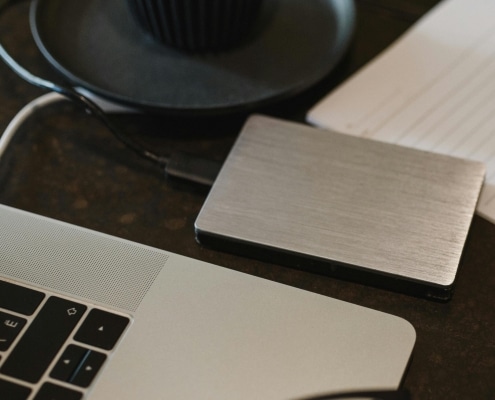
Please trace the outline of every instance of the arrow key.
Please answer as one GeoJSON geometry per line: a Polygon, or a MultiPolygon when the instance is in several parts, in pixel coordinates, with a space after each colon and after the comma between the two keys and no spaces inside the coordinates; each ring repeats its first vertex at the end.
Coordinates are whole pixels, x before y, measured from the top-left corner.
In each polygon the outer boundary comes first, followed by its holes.
{"type": "Polygon", "coordinates": [[[74,345],[69,345],[65,350],[60,358],[57,362],[55,366],[50,375],[51,377],[65,382],[69,382],[69,381],[86,354],[89,350],[85,348],[74,345]]]}
{"type": "Polygon", "coordinates": [[[129,323],[129,318],[98,309],[92,309],[75,336],[76,341],[106,350],[112,350],[129,323]]]}
{"type": "Polygon", "coordinates": [[[105,361],[107,356],[105,354],[90,350],[86,355],[84,359],[78,367],[77,371],[74,373],[69,382],[75,385],[85,388],[89,386],[96,375],[105,361]]]}
{"type": "Polygon", "coordinates": [[[106,355],[86,348],[70,344],[65,350],[57,362],[50,375],[52,378],[82,387],[88,387],[106,359],[106,355]]]}

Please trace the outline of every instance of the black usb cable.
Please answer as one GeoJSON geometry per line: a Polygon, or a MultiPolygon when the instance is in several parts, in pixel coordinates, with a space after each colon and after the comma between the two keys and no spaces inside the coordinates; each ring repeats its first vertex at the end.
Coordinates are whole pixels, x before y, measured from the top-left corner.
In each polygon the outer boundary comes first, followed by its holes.
{"type": "MultiPolygon", "coordinates": [[[[34,75],[19,64],[6,50],[0,40],[0,57],[7,65],[10,69],[27,82],[44,90],[57,93],[66,98],[78,104],[82,105],[84,109],[99,119],[115,137],[129,149],[136,153],[140,156],[156,164],[163,169],[167,178],[175,180],[190,182],[204,187],[208,187],[212,185],[218,172],[221,167],[221,163],[210,160],[185,153],[176,153],[169,155],[162,155],[145,148],[140,144],[123,134],[111,121],[101,107],[90,99],[79,92],[68,83],[60,84],[50,81],[34,75]]],[[[22,0],[2,0],[0,3],[0,16],[8,7],[22,0]]]]}

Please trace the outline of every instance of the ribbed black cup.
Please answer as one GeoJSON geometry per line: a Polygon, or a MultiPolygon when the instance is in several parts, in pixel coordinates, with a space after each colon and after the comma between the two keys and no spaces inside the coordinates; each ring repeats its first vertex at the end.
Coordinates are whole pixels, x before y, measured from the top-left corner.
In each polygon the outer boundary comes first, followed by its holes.
{"type": "Polygon", "coordinates": [[[131,11],[143,28],[157,40],[164,44],[170,45],[183,50],[196,51],[223,50],[233,46],[237,43],[246,35],[253,23],[258,13],[262,0],[128,0],[131,11]]]}

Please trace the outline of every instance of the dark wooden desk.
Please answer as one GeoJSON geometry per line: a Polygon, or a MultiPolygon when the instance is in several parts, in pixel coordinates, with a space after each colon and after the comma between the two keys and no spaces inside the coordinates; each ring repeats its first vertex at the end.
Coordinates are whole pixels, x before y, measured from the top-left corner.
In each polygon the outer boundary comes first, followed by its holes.
{"type": "MultiPolygon", "coordinates": [[[[413,399],[495,399],[495,226],[476,216],[473,222],[452,301],[442,304],[258,261],[206,249],[195,243],[193,224],[205,198],[205,193],[173,186],[166,182],[161,172],[126,149],[112,137],[100,123],[68,102],[41,110],[22,127],[2,161],[0,172],[0,202],[23,209],[170,251],[400,316],[411,322],[417,330],[417,342],[404,386],[411,391],[413,399]]],[[[260,112],[289,119],[302,120],[307,109],[326,93],[388,45],[434,4],[436,0],[394,1],[358,0],[357,30],[352,46],[337,70],[317,86],[297,97],[260,112]],[[379,2],[405,12],[375,8],[379,2]]],[[[224,159],[246,115],[234,115],[226,117],[189,119],[142,116],[121,116],[114,119],[130,134],[158,150],[183,149],[220,160],[224,159]]],[[[9,12],[10,16],[2,21],[0,32],[2,39],[20,61],[37,73],[49,76],[52,72],[37,53],[30,37],[26,11],[27,3],[9,12]]],[[[23,82],[1,63],[0,68],[0,132],[19,109],[42,92],[23,82]]]]}

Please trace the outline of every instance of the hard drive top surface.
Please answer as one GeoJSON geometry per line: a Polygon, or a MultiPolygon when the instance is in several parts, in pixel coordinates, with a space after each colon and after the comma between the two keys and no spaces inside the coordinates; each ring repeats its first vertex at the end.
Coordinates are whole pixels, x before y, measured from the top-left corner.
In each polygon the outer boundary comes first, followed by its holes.
{"type": "Polygon", "coordinates": [[[373,272],[444,287],[453,283],[484,177],[484,164],[354,137],[261,116],[253,116],[248,120],[221,171],[196,221],[197,236],[207,235],[350,265],[373,272]]]}

